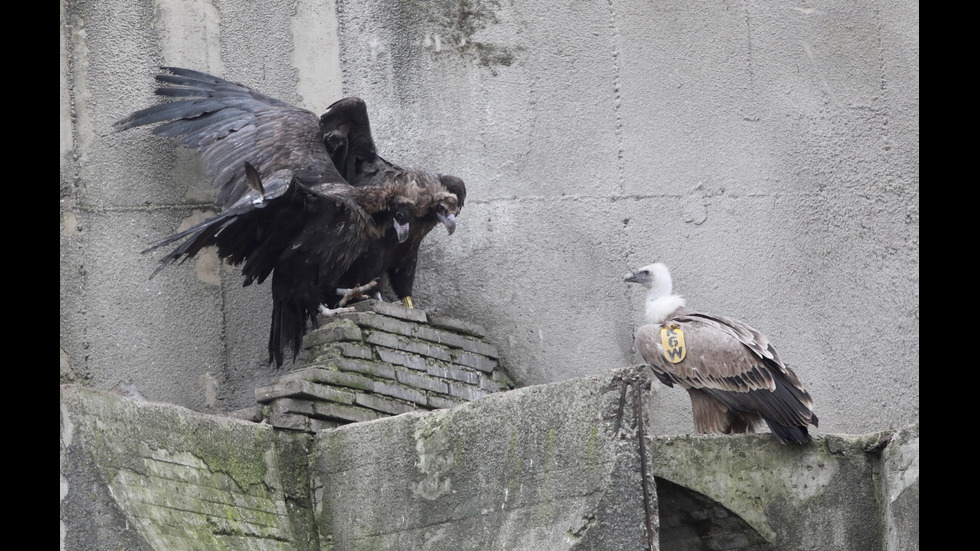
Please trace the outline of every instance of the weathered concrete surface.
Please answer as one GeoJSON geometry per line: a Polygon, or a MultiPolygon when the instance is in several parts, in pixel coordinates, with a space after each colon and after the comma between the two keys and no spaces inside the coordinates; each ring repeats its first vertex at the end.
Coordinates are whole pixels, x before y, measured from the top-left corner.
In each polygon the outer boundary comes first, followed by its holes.
{"type": "MultiPolygon", "coordinates": [[[[416,294],[419,307],[483,325],[519,385],[567,380],[639,361],[631,346],[643,292],[621,283],[625,271],[658,259],[672,267],[678,289],[697,308],[742,319],[768,334],[815,398],[822,434],[863,434],[906,427],[919,416],[919,3],[832,0],[815,5],[754,0],[706,2],[487,0],[356,0],[278,0],[262,2],[65,0],[61,1],[61,379],[104,389],[129,378],[150,398],[213,413],[247,407],[276,374],[265,364],[270,305],[268,284],[242,289],[238,270],[219,267],[212,256],[169,269],[147,282],[159,256],[138,253],[148,244],[205,215],[214,196],[193,156],[143,129],[114,134],[111,123],[153,102],[153,74],[162,63],[205,69],[319,113],[345,93],[366,97],[381,153],[398,163],[458,174],[467,182],[468,196],[455,234],[433,231],[423,249],[416,294]]],[[[650,430],[656,434],[681,434],[693,431],[686,392],[667,389],[654,395],[650,430]]]]}
{"type": "Polygon", "coordinates": [[[882,454],[884,461],[882,477],[882,501],[885,507],[886,539],[886,551],[919,551],[919,423],[913,426],[896,433],[882,454]]]}
{"type": "Polygon", "coordinates": [[[918,424],[893,434],[825,435],[807,446],[781,446],[768,435],[729,436],[644,436],[636,412],[649,396],[645,370],[631,369],[495,394],[451,410],[410,413],[307,435],[275,430],[269,426],[198,413],[177,406],[134,400],[74,385],[61,386],[61,550],[70,551],[294,550],[298,551],[427,549],[548,550],[565,549],[609,551],[642,549],[647,534],[654,534],[651,549],[666,551],[785,551],[808,550],[914,551],[919,548],[918,424]],[[650,462],[641,462],[641,445],[650,462]]]}
{"type": "MultiPolygon", "coordinates": [[[[697,435],[654,438],[650,446],[652,470],[656,476],[705,496],[741,518],[776,549],[787,551],[848,551],[918,549],[918,429],[917,425],[895,435],[883,433],[858,436],[834,435],[819,437],[807,446],[779,445],[770,435],[750,435],[739,437],[697,435]],[[883,492],[890,497],[883,506],[879,497],[883,492]]],[[[702,550],[703,533],[697,539],[675,541],[669,550],[702,550]]],[[[661,500],[661,508],[672,506],[661,500]]]]}
{"type": "Polygon", "coordinates": [[[66,551],[91,551],[117,549],[132,551],[193,551],[231,549],[266,551],[313,551],[318,549],[309,491],[308,457],[310,436],[274,431],[271,427],[227,418],[195,413],[178,406],[137,401],[75,385],[61,386],[61,550],[66,551]]]}
{"type": "MultiPolygon", "coordinates": [[[[634,404],[638,396],[648,396],[649,383],[644,370],[632,369],[561,383],[531,387],[492,395],[454,409],[427,413],[410,413],[383,420],[350,425],[318,433],[316,471],[317,516],[323,548],[350,551],[384,549],[551,551],[571,549],[614,551],[643,549],[647,526],[656,531],[657,515],[654,497],[645,502],[634,404]]],[[[652,478],[645,487],[652,490],[652,478]]]]}

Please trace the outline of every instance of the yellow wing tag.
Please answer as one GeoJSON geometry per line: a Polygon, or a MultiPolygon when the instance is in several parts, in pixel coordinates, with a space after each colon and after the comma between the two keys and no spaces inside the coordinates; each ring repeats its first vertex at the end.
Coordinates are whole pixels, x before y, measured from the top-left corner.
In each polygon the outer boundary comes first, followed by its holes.
{"type": "Polygon", "coordinates": [[[664,358],[673,363],[679,363],[686,357],[686,350],[683,332],[678,326],[675,325],[661,326],[661,336],[664,358]]]}

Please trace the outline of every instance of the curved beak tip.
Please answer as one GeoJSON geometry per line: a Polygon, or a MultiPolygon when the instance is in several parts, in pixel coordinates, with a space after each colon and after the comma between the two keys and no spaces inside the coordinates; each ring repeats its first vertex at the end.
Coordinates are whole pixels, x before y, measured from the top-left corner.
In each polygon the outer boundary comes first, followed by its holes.
{"type": "Polygon", "coordinates": [[[403,226],[396,221],[394,221],[393,224],[396,231],[397,239],[399,243],[403,242],[407,239],[409,232],[409,223],[405,223],[403,226]]]}
{"type": "Polygon", "coordinates": [[[449,235],[453,234],[456,228],[455,216],[451,214],[446,216],[439,214],[438,216],[440,220],[446,227],[449,235]]]}

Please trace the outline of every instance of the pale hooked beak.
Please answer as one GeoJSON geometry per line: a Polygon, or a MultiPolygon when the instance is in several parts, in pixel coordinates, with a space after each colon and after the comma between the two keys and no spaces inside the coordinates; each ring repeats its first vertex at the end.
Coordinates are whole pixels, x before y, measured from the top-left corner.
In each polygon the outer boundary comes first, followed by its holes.
{"type": "Polygon", "coordinates": [[[445,216],[438,212],[437,215],[440,220],[446,227],[449,234],[452,235],[456,229],[456,225],[455,216],[452,214],[445,216]]]}
{"type": "Polygon", "coordinates": [[[398,243],[404,242],[407,238],[409,233],[409,223],[407,222],[402,225],[397,220],[393,220],[393,224],[396,231],[398,243]]]}

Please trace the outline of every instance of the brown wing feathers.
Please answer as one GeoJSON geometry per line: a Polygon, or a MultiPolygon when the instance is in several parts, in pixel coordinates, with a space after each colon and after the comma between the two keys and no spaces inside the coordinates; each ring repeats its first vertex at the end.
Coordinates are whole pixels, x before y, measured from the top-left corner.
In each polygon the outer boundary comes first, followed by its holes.
{"type": "Polygon", "coordinates": [[[809,442],[808,425],[818,426],[818,417],[812,412],[813,400],[803,387],[795,373],[783,364],[776,350],[765,335],[743,322],[729,318],[694,312],[683,307],[683,300],[672,292],[669,273],[663,265],[655,264],[627,274],[626,281],[640,283],[648,288],[647,309],[649,323],[639,327],[636,332],[637,349],[659,379],[670,387],[676,384],[689,391],[696,429],[702,433],[749,432],[757,421],[764,420],[779,442],[809,442]],[[668,327],[682,336],[685,349],[682,360],[677,350],[668,354],[661,339],[662,327],[668,327]],[[670,304],[674,312],[666,315],[658,304],[670,304]]]}

